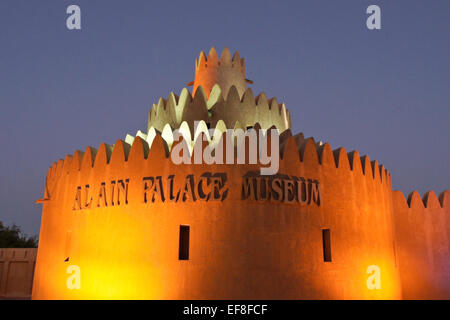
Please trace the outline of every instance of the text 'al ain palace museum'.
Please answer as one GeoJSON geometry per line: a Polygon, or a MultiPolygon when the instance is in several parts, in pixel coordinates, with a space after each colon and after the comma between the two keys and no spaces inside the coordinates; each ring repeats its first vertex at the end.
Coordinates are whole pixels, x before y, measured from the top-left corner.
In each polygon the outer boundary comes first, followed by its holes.
{"type": "Polygon", "coordinates": [[[357,151],[348,151],[291,132],[291,117],[285,105],[263,93],[256,95],[247,86],[251,81],[246,79],[244,59],[225,48],[220,56],[212,47],[207,58],[203,52],[196,62],[192,93],[184,88],[179,95],[173,93],[153,106],[148,116],[148,128],[111,145],[103,143],[97,148],[89,147],[53,164],[46,177],[41,228],[32,295],[35,299],[450,299],[450,190],[438,195],[431,190],[422,197],[415,191],[406,199],[401,192],[392,190],[391,175],[384,166],[357,151]],[[261,175],[262,161],[238,161],[234,139],[225,134],[230,129],[244,133],[258,132],[256,145],[246,144],[245,160],[249,158],[254,146],[260,158],[261,140],[276,128],[279,133],[279,149],[270,143],[265,147],[280,158],[277,174],[261,175]],[[227,147],[221,157],[236,161],[186,163],[208,150],[212,156],[218,145],[227,147]],[[181,150],[184,163],[174,163],[172,154],[181,150]]]}

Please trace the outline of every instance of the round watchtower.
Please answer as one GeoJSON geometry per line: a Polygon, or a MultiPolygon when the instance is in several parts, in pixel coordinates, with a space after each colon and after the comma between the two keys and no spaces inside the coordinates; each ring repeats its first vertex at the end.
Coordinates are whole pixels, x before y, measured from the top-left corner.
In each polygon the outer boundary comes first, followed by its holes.
{"type": "Polygon", "coordinates": [[[189,84],[193,84],[193,94],[194,96],[198,87],[202,86],[208,98],[214,85],[218,84],[222,90],[224,97],[228,94],[229,89],[234,85],[238,91],[240,98],[244,94],[247,82],[251,83],[251,81],[245,79],[245,62],[243,58],[240,58],[239,52],[237,50],[231,59],[231,57],[228,47],[223,49],[220,59],[214,47],[212,47],[207,58],[203,50],[200,54],[199,59],[196,59],[195,80],[189,84]]]}

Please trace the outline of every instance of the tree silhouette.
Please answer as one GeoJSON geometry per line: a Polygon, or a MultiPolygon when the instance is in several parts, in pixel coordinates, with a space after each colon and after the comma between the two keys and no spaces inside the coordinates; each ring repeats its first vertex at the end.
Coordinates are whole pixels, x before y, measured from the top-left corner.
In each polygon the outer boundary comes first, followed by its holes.
{"type": "Polygon", "coordinates": [[[38,245],[38,241],[37,236],[29,237],[23,234],[20,228],[16,224],[10,227],[4,226],[0,220],[0,248],[36,248],[38,245]]]}

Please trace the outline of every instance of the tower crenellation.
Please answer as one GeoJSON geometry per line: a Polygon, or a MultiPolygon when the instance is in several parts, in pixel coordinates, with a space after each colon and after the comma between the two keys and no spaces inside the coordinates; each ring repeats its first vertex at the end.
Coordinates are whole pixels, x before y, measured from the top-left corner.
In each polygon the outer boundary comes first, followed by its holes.
{"type": "Polygon", "coordinates": [[[245,60],[242,58],[237,50],[232,57],[228,48],[224,48],[219,59],[218,55],[214,47],[209,50],[208,58],[202,50],[198,59],[196,59],[195,72],[195,78],[193,82],[193,96],[200,86],[204,89],[208,98],[214,85],[218,84],[225,96],[233,85],[235,86],[240,96],[245,92],[247,81],[245,78],[245,60]]]}

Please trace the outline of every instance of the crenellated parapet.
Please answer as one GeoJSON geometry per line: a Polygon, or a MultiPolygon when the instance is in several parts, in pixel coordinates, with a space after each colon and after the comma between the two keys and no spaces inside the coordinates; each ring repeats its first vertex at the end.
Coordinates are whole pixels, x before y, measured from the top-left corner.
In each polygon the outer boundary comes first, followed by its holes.
{"type": "Polygon", "coordinates": [[[237,92],[240,97],[242,96],[246,88],[246,83],[253,83],[249,80],[245,79],[245,62],[237,50],[232,58],[229,49],[225,47],[219,59],[217,52],[214,47],[212,47],[207,57],[203,51],[202,51],[195,64],[195,78],[193,82],[193,94],[195,94],[199,87],[203,87],[208,98],[212,89],[217,83],[221,88],[226,96],[231,87],[235,86],[237,92]]]}
{"type": "Polygon", "coordinates": [[[393,203],[395,215],[395,230],[400,274],[402,281],[402,290],[404,299],[447,299],[450,295],[450,254],[450,190],[444,190],[438,197],[434,191],[427,191],[422,198],[417,191],[411,192],[406,198],[401,191],[393,191],[393,203]]]}
{"type": "Polygon", "coordinates": [[[414,190],[415,191],[410,192],[406,198],[401,191],[395,190],[394,193],[394,200],[398,206],[408,210],[417,211],[429,209],[434,209],[438,208],[446,210],[450,210],[450,190],[443,190],[438,197],[432,189],[428,191],[421,197],[418,191],[414,190]]]}
{"type": "Polygon", "coordinates": [[[252,91],[249,87],[243,94],[242,98],[239,97],[236,87],[232,86],[229,91],[226,97],[223,96],[221,88],[215,84],[208,98],[201,86],[193,97],[187,89],[182,90],[179,96],[172,92],[167,99],[160,99],[158,103],[153,105],[148,117],[148,129],[153,127],[157,130],[162,131],[167,123],[173,129],[178,128],[182,122],[186,121],[191,130],[193,130],[195,121],[203,120],[212,128],[216,127],[219,121],[223,121],[227,128],[232,128],[239,127],[243,128],[252,127],[257,123],[264,129],[274,126],[278,128],[282,132],[291,128],[291,118],[289,112],[283,103],[279,103],[276,98],[272,98],[268,99],[264,92],[255,98],[252,91]]]}
{"type": "Polygon", "coordinates": [[[291,119],[288,111],[283,103],[279,103],[276,98],[268,98],[264,92],[255,97],[252,90],[246,87],[246,83],[253,83],[245,78],[245,63],[237,51],[232,58],[229,51],[226,47],[219,58],[215,49],[211,48],[208,58],[202,51],[195,64],[195,80],[190,83],[194,86],[191,94],[185,87],[178,96],[172,92],[166,99],[160,98],[157,104],[153,104],[148,116],[148,131],[152,127],[161,132],[167,124],[173,129],[178,128],[182,122],[186,122],[192,131],[194,127],[194,121],[204,120],[210,128],[215,127],[219,121],[223,121],[227,128],[243,127],[242,128],[252,127],[257,123],[264,129],[274,126],[282,132],[291,128],[291,119]]]}
{"type": "MultiPolygon", "coordinates": [[[[130,166],[135,165],[137,169],[142,165],[140,161],[162,161],[167,166],[178,166],[171,162],[174,145],[182,143],[187,145],[189,152],[189,157],[194,157],[194,146],[200,143],[202,152],[207,148],[215,148],[220,145],[218,141],[223,140],[224,144],[229,143],[226,139],[226,128],[223,123],[212,130],[213,134],[211,136],[204,122],[200,122],[195,132],[191,132],[185,121],[180,127],[181,138],[175,140],[173,132],[167,124],[162,133],[152,128],[147,135],[139,131],[136,136],[127,135],[124,141],[119,139],[113,146],[103,143],[97,148],[87,147],[85,151],[77,151],[72,155],[67,155],[64,160],[60,159],[50,167],[47,174],[44,196],[43,200],[51,200],[52,193],[61,177],[70,173],[83,172],[88,175],[95,174],[96,168],[108,166],[112,163],[130,166]]],[[[391,176],[383,165],[379,165],[377,161],[371,161],[368,156],[360,156],[358,151],[347,152],[343,147],[332,150],[328,143],[316,142],[313,137],[305,138],[302,132],[293,136],[289,129],[280,135],[280,171],[288,172],[295,171],[296,166],[303,166],[307,172],[317,173],[322,170],[337,170],[361,177],[380,184],[391,186],[391,176]]],[[[239,164],[233,168],[227,165],[227,170],[241,171],[239,164]]],[[[248,144],[245,146],[247,155],[250,148],[248,144]]],[[[244,165],[242,170],[247,170],[249,165],[244,165]]],[[[269,131],[264,131],[263,138],[269,131]]],[[[237,163],[235,151],[235,164],[237,163]]],[[[190,165],[180,165],[186,167],[190,165]]]]}

